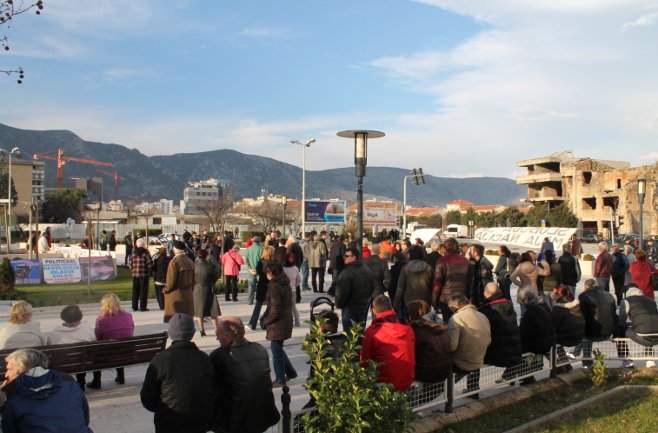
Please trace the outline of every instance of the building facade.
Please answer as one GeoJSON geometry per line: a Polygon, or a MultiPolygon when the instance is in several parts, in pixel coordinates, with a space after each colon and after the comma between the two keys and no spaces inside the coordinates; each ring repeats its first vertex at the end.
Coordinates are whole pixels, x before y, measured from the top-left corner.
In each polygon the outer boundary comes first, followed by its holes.
{"type": "Polygon", "coordinates": [[[183,195],[183,199],[181,203],[181,213],[185,215],[199,215],[204,214],[204,210],[210,209],[224,198],[224,188],[222,184],[219,180],[211,178],[207,180],[187,183],[184,189],[183,195]]]}
{"type": "MultiPolygon", "coordinates": [[[[28,160],[12,157],[11,166],[12,186],[16,190],[17,196],[16,202],[12,208],[12,219],[16,222],[16,216],[27,216],[29,211],[29,203],[42,203],[45,199],[45,165],[43,161],[28,160]]],[[[6,157],[3,162],[6,170],[8,163],[6,157]]]]}
{"type": "Polygon", "coordinates": [[[629,162],[601,160],[574,157],[572,151],[563,151],[546,156],[517,162],[517,166],[527,169],[527,175],[517,177],[517,183],[528,185],[528,196],[526,200],[536,206],[553,207],[565,202],[581,222],[583,231],[593,233],[602,233],[605,237],[610,234],[611,227],[615,227],[615,233],[640,233],[640,206],[638,194],[638,179],[648,179],[644,203],[642,207],[644,235],[658,234],[656,183],[658,179],[658,162],[648,166],[631,167],[629,162]]]}

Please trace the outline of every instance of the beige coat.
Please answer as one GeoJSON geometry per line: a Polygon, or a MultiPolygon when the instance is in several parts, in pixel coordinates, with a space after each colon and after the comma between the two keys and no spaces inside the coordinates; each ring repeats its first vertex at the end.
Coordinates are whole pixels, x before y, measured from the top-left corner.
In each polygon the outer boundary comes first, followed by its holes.
{"type": "Polygon", "coordinates": [[[462,370],[471,372],[483,367],[486,350],[491,341],[490,324],[486,316],[479,312],[471,303],[462,308],[450,318],[448,325],[448,334],[450,341],[450,346],[453,353],[453,363],[462,370]]]}
{"type": "Polygon", "coordinates": [[[193,292],[195,281],[195,265],[183,252],[175,256],[170,262],[168,266],[165,286],[163,290],[165,303],[164,316],[164,321],[166,324],[175,313],[187,314],[192,316],[194,313],[193,292]]]}
{"type": "Polygon", "coordinates": [[[519,287],[517,294],[517,302],[520,304],[526,291],[538,292],[537,280],[539,276],[549,276],[551,272],[549,264],[542,259],[540,267],[531,262],[527,261],[520,264],[517,267],[510,277],[512,282],[519,287]]]}

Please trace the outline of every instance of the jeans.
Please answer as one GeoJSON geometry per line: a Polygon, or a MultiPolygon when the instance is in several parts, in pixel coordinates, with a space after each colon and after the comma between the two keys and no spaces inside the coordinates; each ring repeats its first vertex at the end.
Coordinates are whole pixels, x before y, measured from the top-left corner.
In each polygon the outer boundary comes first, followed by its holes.
{"type": "Polygon", "coordinates": [[[225,300],[228,301],[232,298],[233,301],[237,301],[238,297],[238,276],[228,275],[227,274],[226,279],[225,300]]]}
{"type": "Polygon", "coordinates": [[[318,292],[318,279],[319,281],[319,292],[322,293],[324,292],[324,280],[325,268],[311,268],[312,274],[312,286],[314,292],[318,292]]]}
{"type": "Polygon", "coordinates": [[[250,273],[249,275],[248,284],[248,304],[251,305],[253,304],[256,290],[257,278],[257,276],[250,273]]]}
{"type": "Polygon", "coordinates": [[[262,306],[263,306],[263,301],[256,301],[249,323],[249,327],[253,329],[256,329],[259,324],[258,323],[259,318],[262,306]]]}
{"type": "Polygon", "coordinates": [[[297,377],[297,373],[290,361],[287,355],[283,349],[283,341],[271,341],[270,347],[272,354],[272,360],[276,379],[274,380],[279,384],[285,384],[287,380],[293,379],[297,377]]]}
{"type": "Polygon", "coordinates": [[[576,346],[573,352],[574,357],[578,357],[581,353],[582,350],[583,358],[582,365],[592,365],[592,347],[593,345],[591,340],[584,339],[580,344],[576,346]]]}
{"type": "Polygon", "coordinates": [[[302,279],[301,286],[302,290],[310,290],[308,283],[309,273],[309,269],[308,262],[307,260],[303,260],[301,267],[301,273],[302,279]]]}
{"type": "Polygon", "coordinates": [[[346,307],[342,309],[342,323],[344,332],[349,332],[352,326],[352,321],[356,323],[361,325],[362,330],[365,329],[367,319],[368,311],[368,305],[361,307],[346,307]]]}

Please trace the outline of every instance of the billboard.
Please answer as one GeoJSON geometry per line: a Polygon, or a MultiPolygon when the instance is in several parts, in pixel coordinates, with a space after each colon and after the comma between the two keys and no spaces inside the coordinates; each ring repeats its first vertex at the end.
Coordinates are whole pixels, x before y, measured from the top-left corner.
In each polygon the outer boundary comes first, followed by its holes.
{"type": "Polygon", "coordinates": [[[44,258],[42,262],[44,281],[48,284],[77,283],[81,281],[81,273],[80,264],[77,258],[44,258]]]}
{"type": "Polygon", "coordinates": [[[92,278],[93,281],[110,280],[116,279],[117,275],[112,256],[98,256],[96,257],[80,257],[79,259],[81,271],[81,277],[82,281],[87,281],[88,278],[89,262],[91,258],[92,278]]]}
{"type": "Polygon", "coordinates": [[[364,202],[364,208],[363,225],[382,225],[397,226],[397,204],[392,202],[364,202]]]}
{"type": "Polygon", "coordinates": [[[41,284],[41,269],[39,260],[12,260],[11,265],[15,273],[15,281],[17,285],[34,284],[41,284]]]}
{"type": "Polygon", "coordinates": [[[346,201],[322,201],[316,200],[310,201],[306,200],[304,208],[305,216],[305,222],[310,224],[317,223],[333,223],[344,224],[346,220],[346,201]]]}

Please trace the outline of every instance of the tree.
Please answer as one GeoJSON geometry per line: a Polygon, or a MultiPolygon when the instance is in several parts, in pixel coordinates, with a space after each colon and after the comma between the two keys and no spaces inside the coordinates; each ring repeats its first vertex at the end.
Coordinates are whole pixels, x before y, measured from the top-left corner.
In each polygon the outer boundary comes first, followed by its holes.
{"type": "Polygon", "coordinates": [[[461,212],[458,210],[451,210],[446,213],[446,215],[445,220],[447,225],[454,224],[461,224],[461,220],[462,216],[461,212]]]}
{"type": "Polygon", "coordinates": [[[410,221],[416,221],[428,227],[435,228],[441,228],[443,225],[443,218],[440,213],[436,213],[432,215],[414,217],[410,218],[410,221]]]}
{"type": "Polygon", "coordinates": [[[219,199],[210,203],[200,207],[201,210],[208,220],[211,231],[224,234],[228,211],[232,204],[228,201],[223,199],[219,199]]]}
{"type": "Polygon", "coordinates": [[[496,215],[496,225],[504,227],[510,226],[511,227],[522,227],[527,225],[526,216],[515,206],[508,206],[501,212],[496,215]]]}
{"type": "Polygon", "coordinates": [[[561,204],[551,209],[549,215],[549,219],[551,226],[556,227],[574,228],[577,227],[578,219],[573,213],[566,203],[561,203],[561,204]]]}
{"type": "Polygon", "coordinates": [[[497,214],[494,210],[489,212],[483,212],[476,215],[475,220],[475,225],[478,227],[495,227],[497,224],[497,214]]]}
{"type": "Polygon", "coordinates": [[[66,189],[60,191],[46,194],[46,199],[42,206],[42,221],[50,223],[65,223],[68,218],[72,218],[78,222],[82,220],[83,215],[82,210],[82,201],[86,196],[85,192],[79,189],[66,189]]]}
{"type": "Polygon", "coordinates": [[[245,209],[245,213],[253,219],[254,223],[262,227],[265,232],[267,232],[281,224],[283,213],[282,205],[278,203],[272,202],[269,200],[265,199],[261,205],[257,206],[252,206],[245,209]]]}
{"type": "Polygon", "coordinates": [[[539,205],[535,205],[530,209],[526,215],[527,224],[531,227],[541,227],[541,220],[547,221],[549,213],[548,206],[545,204],[541,204],[539,205]]]}
{"type": "Polygon", "coordinates": [[[0,263],[0,292],[5,292],[14,290],[15,284],[15,273],[8,258],[4,257],[0,263]]]}
{"type": "Polygon", "coordinates": [[[465,213],[461,215],[461,219],[460,220],[462,225],[468,225],[469,220],[474,222],[474,224],[477,218],[477,214],[473,208],[469,207],[465,213]]]}
{"type": "MultiPolygon", "coordinates": [[[[22,14],[32,9],[36,9],[35,13],[39,15],[44,7],[44,3],[43,0],[39,0],[33,3],[26,3],[22,0],[17,1],[11,0],[0,0],[0,26],[5,25],[10,26],[15,16],[22,14]]],[[[18,74],[19,77],[16,83],[21,84],[24,77],[24,72],[21,66],[13,69],[11,68],[5,69],[0,67],[0,72],[7,75],[18,74]]],[[[9,38],[5,35],[0,37],[0,44],[5,51],[10,51],[9,38]]]]}

